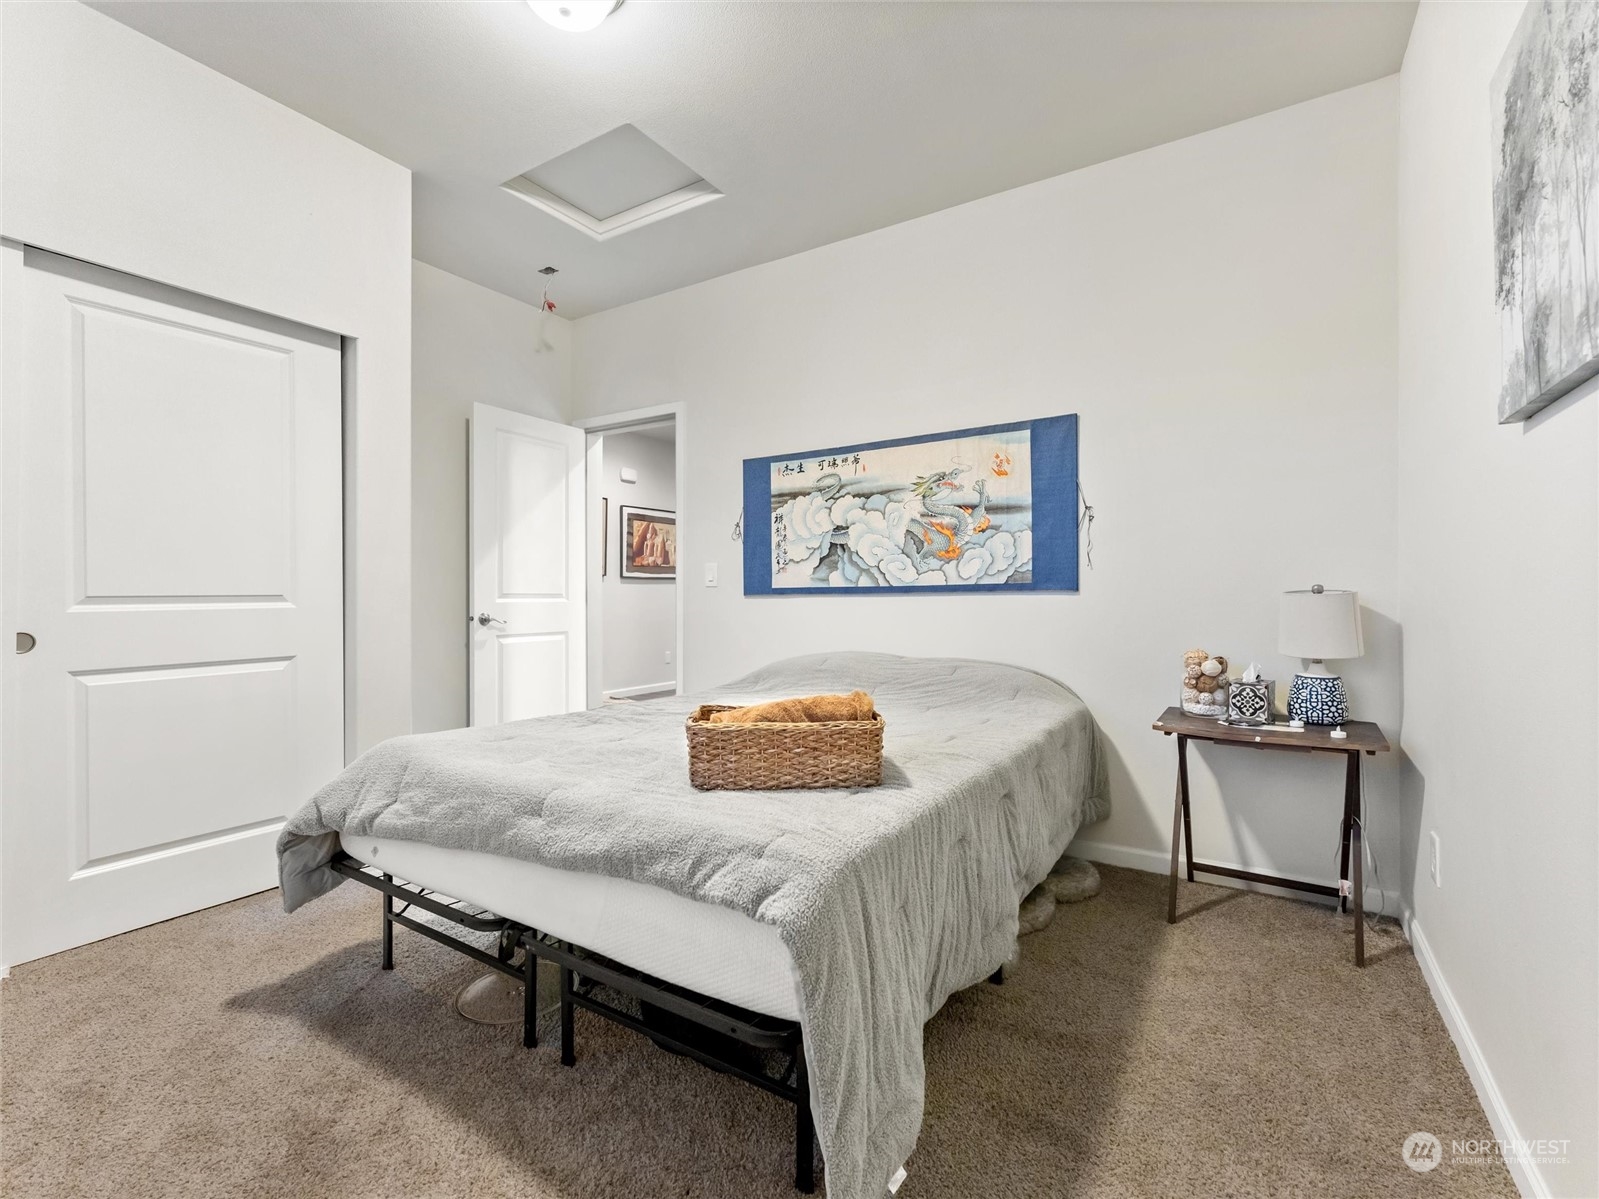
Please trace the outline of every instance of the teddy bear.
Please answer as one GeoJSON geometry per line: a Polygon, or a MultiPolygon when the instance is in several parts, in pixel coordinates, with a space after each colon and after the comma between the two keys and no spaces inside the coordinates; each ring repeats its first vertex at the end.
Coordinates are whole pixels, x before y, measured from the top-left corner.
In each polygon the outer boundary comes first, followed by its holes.
{"type": "Polygon", "coordinates": [[[1182,687],[1182,709],[1189,714],[1217,718],[1226,718],[1228,697],[1227,660],[1220,656],[1212,656],[1200,648],[1184,653],[1184,677],[1182,687]]]}

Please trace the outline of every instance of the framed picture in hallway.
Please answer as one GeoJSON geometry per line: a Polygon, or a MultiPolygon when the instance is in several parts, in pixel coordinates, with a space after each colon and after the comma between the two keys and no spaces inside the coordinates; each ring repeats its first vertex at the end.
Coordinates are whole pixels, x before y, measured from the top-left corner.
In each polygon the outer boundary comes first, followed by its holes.
{"type": "Polygon", "coordinates": [[[620,557],[622,578],[675,578],[677,567],[676,517],[674,512],[625,505],[620,507],[621,550],[620,557]]]}

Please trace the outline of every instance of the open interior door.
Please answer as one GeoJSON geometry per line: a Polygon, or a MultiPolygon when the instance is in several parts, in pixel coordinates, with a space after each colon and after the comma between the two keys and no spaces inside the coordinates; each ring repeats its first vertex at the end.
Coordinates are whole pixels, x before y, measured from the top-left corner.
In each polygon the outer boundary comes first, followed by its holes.
{"type": "Polygon", "coordinates": [[[470,486],[470,585],[469,722],[475,727],[582,709],[586,706],[584,487],[585,435],[581,429],[482,404],[474,404],[471,433],[470,486]]]}

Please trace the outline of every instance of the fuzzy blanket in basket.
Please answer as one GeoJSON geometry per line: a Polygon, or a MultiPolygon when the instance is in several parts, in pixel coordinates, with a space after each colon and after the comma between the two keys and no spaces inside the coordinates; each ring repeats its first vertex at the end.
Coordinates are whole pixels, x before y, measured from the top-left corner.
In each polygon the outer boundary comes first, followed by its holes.
{"type": "Polygon", "coordinates": [[[728,724],[775,723],[816,723],[842,721],[868,721],[873,719],[875,709],[871,696],[864,691],[856,690],[847,695],[821,695],[779,700],[715,711],[708,717],[709,723],[728,724]]]}

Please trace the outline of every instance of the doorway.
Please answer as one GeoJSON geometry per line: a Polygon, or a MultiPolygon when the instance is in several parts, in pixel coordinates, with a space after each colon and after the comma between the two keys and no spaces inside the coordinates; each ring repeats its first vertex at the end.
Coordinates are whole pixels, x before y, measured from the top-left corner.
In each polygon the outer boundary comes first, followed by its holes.
{"type": "Polygon", "coordinates": [[[683,691],[682,633],[682,459],[681,425],[675,405],[579,423],[588,428],[589,596],[589,707],[609,702],[637,702],[677,694],[683,691]]]}

